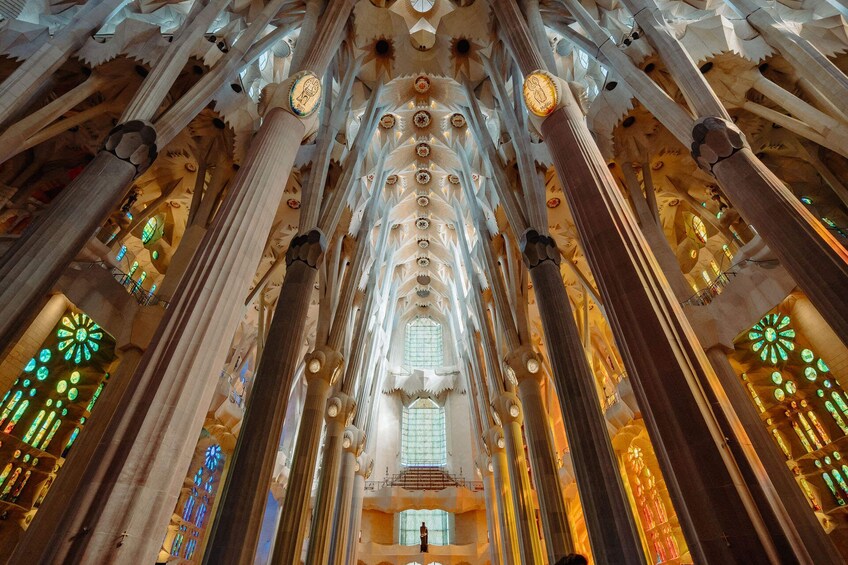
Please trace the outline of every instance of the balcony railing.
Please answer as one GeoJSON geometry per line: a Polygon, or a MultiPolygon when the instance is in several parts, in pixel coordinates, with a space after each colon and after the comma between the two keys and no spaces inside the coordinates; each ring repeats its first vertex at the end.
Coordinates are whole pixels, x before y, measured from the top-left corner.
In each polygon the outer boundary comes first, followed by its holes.
{"type": "Polygon", "coordinates": [[[734,277],[737,273],[729,270],[721,273],[705,288],[700,290],[692,296],[682,303],[685,305],[700,306],[704,306],[709,304],[713,301],[715,297],[722,293],[729,283],[729,275],[734,277]]]}
{"type": "Polygon", "coordinates": [[[110,269],[113,278],[120,284],[135,298],[140,305],[147,306],[159,305],[163,307],[168,307],[168,301],[162,300],[154,294],[142,288],[140,281],[133,279],[131,275],[125,273],[119,269],[114,267],[110,269]]]}
{"type": "Polygon", "coordinates": [[[365,490],[373,491],[397,486],[409,490],[437,491],[452,487],[465,488],[475,492],[483,491],[483,482],[467,480],[463,477],[447,473],[437,468],[406,469],[407,470],[380,481],[365,481],[365,490]]]}

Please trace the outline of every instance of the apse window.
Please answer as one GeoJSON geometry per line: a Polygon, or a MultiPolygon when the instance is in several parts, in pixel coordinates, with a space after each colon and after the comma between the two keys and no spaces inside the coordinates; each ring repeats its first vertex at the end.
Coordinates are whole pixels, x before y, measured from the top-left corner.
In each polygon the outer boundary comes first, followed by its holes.
{"type": "Polygon", "coordinates": [[[453,515],[443,510],[407,510],[399,513],[399,545],[419,545],[421,541],[420,530],[422,523],[426,524],[428,532],[428,545],[448,545],[452,543],[451,528],[453,521],[453,515]]]}
{"type": "Polygon", "coordinates": [[[415,368],[433,368],[440,367],[443,363],[443,342],[442,327],[440,323],[428,317],[422,317],[409,322],[406,327],[404,347],[404,355],[405,365],[415,368]]]}
{"type": "Polygon", "coordinates": [[[402,453],[401,462],[404,466],[425,467],[440,467],[446,465],[446,442],[445,409],[428,398],[421,398],[403,408],[402,429],[402,453]]]}
{"type": "Polygon", "coordinates": [[[413,9],[417,12],[422,14],[430,11],[433,7],[435,3],[435,0],[411,0],[411,5],[413,9]]]}

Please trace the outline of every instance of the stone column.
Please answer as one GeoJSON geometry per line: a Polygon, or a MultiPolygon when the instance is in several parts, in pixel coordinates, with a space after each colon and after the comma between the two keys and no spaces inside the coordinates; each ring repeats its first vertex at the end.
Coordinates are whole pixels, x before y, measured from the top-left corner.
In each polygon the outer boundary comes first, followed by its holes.
{"type": "Polygon", "coordinates": [[[344,552],[344,559],[338,563],[345,565],[357,563],[357,559],[359,539],[364,498],[365,484],[366,479],[370,476],[373,469],[373,462],[370,456],[366,454],[362,454],[357,460],[355,468],[355,475],[353,485],[353,495],[351,504],[350,517],[344,552]]]}
{"type": "Polygon", "coordinates": [[[498,521],[501,534],[501,555],[504,565],[516,565],[524,563],[521,559],[513,500],[507,458],[505,451],[506,444],[502,429],[498,427],[492,427],[484,438],[491,457],[492,472],[495,488],[494,494],[498,501],[498,521]]]}
{"type": "Polygon", "coordinates": [[[0,125],[4,124],[33,97],[68,58],[80,48],[94,30],[103,24],[107,17],[122,4],[121,0],[89,0],[64,28],[17,67],[0,85],[0,125]]]}
{"type": "Polygon", "coordinates": [[[525,454],[521,425],[523,417],[519,401],[515,395],[507,392],[502,394],[495,402],[495,409],[501,420],[505,447],[505,454],[510,481],[521,559],[521,563],[543,563],[542,551],[535,519],[535,506],[528,473],[529,467],[525,454]]]}
{"type": "Polygon", "coordinates": [[[499,507],[496,492],[497,488],[494,481],[491,459],[485,455],[481,455],[478,461],[483,482],[484,495],[489,538],[488,536],[490,558],[493,565],[502,565],[502,533],[498,519],[499,514],[501,511],[499,507]]]}
{"type": "Polygon", "coordinates": [[[156,132],[149,123],[137,119],[119,125],[109,133],[102,149],[80,175],[71,181],[12,246],[0,260],[0,350],[14,339],[17,328],[28,325],[29,317],[35,313],[33,305],[38,304],[64,270],[126,194],[133,179],[146,170],[156,157],[156,132]]]}
{"type": "MultiPolygon", "coordinates": [[[[594,557],[602,562],[634,563],[643,561],[641,545],[633,516],[622,484],[617,462],[599,400],[595,378],[588,364],[560,271],[560,254],[552,238],[531,230],[523,235],[520,244],[533,283],[551,363],[553,380],[561,406],[563,419],[573,461],[576,480],[594,557]]],[[[536,358],[527,355],[525,359],[515,359],[516,373],[524,375],[524,383],[519,381],[519,394],[523,387],[527,395],[533,375],[529,369],[540,364],[536,358]]],[[[555,466],[553,472],[558,476],[555,466]]]]}
{"type": "MultiPolygon", "coordinates": [[[[38,512],[12,560],[16,562],[152,562],[155,558],[181,486],[183,473],[173,470],[187,468],[196,439],[218,381],[218,375],[237,324],[243,315],[243,295],[252,279],[284,187],[278,179],[287,178],[305,130],[304,122],[293,113],[276,107],[268,113],[231,188],[219,214],[207,234],[146,353],[108,425],[109,443],[95,447],[87,460],[76,459],[77,464],[87,466],[86,478],[75,491],[63,491],[63,503],[52,512],[38,512]]],[[[122,155],[129,144],[119,141],[114,149],[122,155]]],[[[120,162],[124,168],[130,167],[130,162],[120,162]]]]}
{"type": "Polygon", "coordinates": [[[802,562],[817,563],[838,563],[842,560],[831,539],[823,528],[786,464],[786,459],[780,451],[754,406],[750,395],[728,360],[727,353],[733,347],[716,344],[707,350],[707,355],[718,379],[718,385],[712,386],[725,412],[737,416],[730,424],[740,448],[751,462],[752,471],[761,486],[763,494],[802,562]]]}
{"type": "Polygon", "coordinates": [[[351,562],[345,560],[349,539],[356,534],[351,528],[353,524],[354,489],[359,464],[358,457],[364,448],[365,436],[363,432],[350,424],[344,432],[342,443],[342,457],[340,477],[337,491],[335,495],[335,508],[333,514],[332,521],[324,535],[329,537],[329,550],[328,557],[326,562],[331,565],[346,565],[351,562]]]}
{"type": "MultiPolygon", "coordinates": [[[[343,362],[342,357],[338,352],[325,348],[315,350],[307,356],[305,376],[307,380],[307,391],[287,485],[271,563],[278,565],[298,565],[301,561],[301,555],[311,508],[312,487],[325,414],[330,420],[342,413],[343,406],[328,403],[330,388],[338,378],[343,362]]],[[[277,432],[275,442],[280,437],[277,432]]]]}
{"type": "Polygon", "coordinates": [[[848,275],[848,252],[836,238],[752,152],[741,131],[731,121],[716,117],[707,117],[698,121],[693,131],[692,154],[701,168],[713,175],[723,186],[728,197],[744,218],[760,235],[803,291],[838,335],[848,335],[848,295],[843,291],[848,275]]]}
{"type": "Polygon", "coordinates": [[[733,563],[779,559],[760,516],[730,454],[699,384],[710,368],[678,304],[636,224],[584,122],[570,91],[559,89],[565,100],[540,125],[549,147],[585,251],[601,293],[640,406],[693,557],[702,562],[733,563]]]}
{"type": "Polygon", "coordinates": [[[554,450],[554,445],[546,410],[543,401],[540,387],[544,374],[541,370],[541,363],[530,347],[524,347],[508,356],[506,372],[510,380],[517,384],[517,392],[524,410],[524,429],[539,503],[548,559],[549,563],[555,563],[561,558],[574,551],[554,450]]]}
{"type": "MultiPolygon", "coordinates": [[[[340,511],[338,504],[343,501],[337,500],[340,482],[344,480],[341,474],[342,459],[345,441],[351,448],[353,439],[345,429],[352,421],[355,411],[355,402],[350,396],[342,392],[338,392],[328,401],[326,419],[327,425],[322,456],[321,471],[310,530],[309,543],[305,564],[324,565],[329,562],[331,538],[344,536],[343,531],[349,525],[344,521],[336,523],[336,519],[341,517],[333,510],[340,511]],[[339,529],[333,528],[334,524],[338,525],[339,529]]],[[[345,460],[349,459],[345,451],[345,460]]],[[[353,475],[351,468],[351,480],[353,475]]]]}

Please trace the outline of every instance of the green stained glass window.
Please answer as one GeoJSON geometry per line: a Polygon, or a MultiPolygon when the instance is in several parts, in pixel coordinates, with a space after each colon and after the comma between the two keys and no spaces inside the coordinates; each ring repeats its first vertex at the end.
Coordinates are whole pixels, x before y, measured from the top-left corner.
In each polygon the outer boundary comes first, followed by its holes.
{"type": "Polygon", "coordinates": [[[780,372],[774,371],[771,376],[772,382],[776,385],[780,385],[783,381],[782,374],[781,376],[780,372]]]}
{"type": "Polygon", "coordinates": [[[0,425],[2,425],[13,411],[18,403],[21,399],[23,394],[19,389],[8,402],[3,409],[2,413],[0,413],[0,425]]]}
{"type": "Polygon", "coordinates": [[[814,356],[813,352],[809,349],[803,349],[800,354],[803,361],[807,363],[809,363],[813,361],[814,360],[814,356]]]}
{"type": "Polygon", "coordinates": [[[26,410],[29,404],[29,400],[25,400],[19,404],[13,416],[6,427],[3,432],[8,434],[13,430],[15,426],[26,410]]]}
{"type": "Polygon", "coordinates": [[[159,222],[157,218],[153,216],[153,218],[148,219],[142,231],[142,243],[146,244],[152,241],[157,232],[159,226],[159,222]]]}
{"type": "Polygon", "coordinates": [[[824,372],[829,372],[829,368],[825,362],[821,359],[818,359],[818,360],[816,364],[819,371],[824,372]]]}
{"type": "Polygon", "coordinates": [[[35,358],[32,358],[27,364],[24,369],[25,372],[31,372],[35,370],[37,364],[35,358]]]}
{"type": "Polygon", "coordinates": [[[39,359],[42,363],[46,363],[50,361],[52,355],[49,349],[42,349],[40,353],[39,354],[39,359]]]}
{"type": "Polygon", "coordinates": [[[74,388],[71,388],[68,392],[68,399],[71,401],[75,401],[78,396],[78,389],[74,388]]]}
{"type": "Polygon", "coordinates": [[[817,374],[816,370],[812,367],[806,367],[804,370],[804,374],[806,378],[810,381],[815,381],[817,378],[817,374]]]}
{"type": "Polygon", "coordinates": [[[406,466],[443,466],[446,462],[446,442],[445,409],[429,399],[424,398],[417,400],[403,410],[402,427],[402,464],[406,466]]]}
{"type": "Polygon", "coordinates": [[[97,352],[100,348],[100,343],[104,336],[102,329],[89,317],[83,313],[76,313],[63,317],[60,329],[56,332],[59,339],[58,347],[59,351],[64,353],[64,359],[79,364],[85,361],[90,361],[93,353],[97,352]]]}
{"type": "Polygon", "coordinates": [[[69,379],[72,384],[76,384],[79,383],[80,379],[80,373],[77,371],[73,371],[75,372],[72,372],[70,377],[69,379]]]}
{"type": "Polygon", "coordinates": [[[779,401],[783,401],[785,398],[785,394],[783,390],[781,389],[775,389],[774,394],[775,398],[779,401]]]}
{"type": "Polygon", "coordinates": [[[68,386],[66,381],[62,380],[57,383],[57,384],[56,388],[58,393],[63,394],[67,390],[68,386]]]}
{"type": "Polygon", "coordinates": [[[788,360],[788,351],[794,350],[795,330],[789,327],[790,321],[789,316],[778,314],[768,314],[757,323],[749,332],[748,336],[752,343],[751,348],[753,352],[758,353],[762,361],[775,365],[788,360]]]}
{"type": "Polygon", "coordinates": [[[105,385],[105,382],[101,382],[98,386],[93,395],[85,411],[91,412],[105,385]]]}
{"type": "Polygon", "coordinates": [[[29,430],[26,433],[23,438],[23,442],[29,443],[32,438],[35,434],[37,430],[40,423],[45,416],[45,411],[41,409],[35,419],[30,426],[29,430]]]}
{"type": "Polygon", "coordinates": [[[442,325],[433,319],[424,317],[418,318],[407,324],[404,346],[404,364],[412,368],[436,368],[443,365],[443,344],[442,325]]]}
{"type": "Polygon", "coordinates": [[[49,370],[44,366],[40,366],[36,372],[36,376],[39,381],[42,381],[46,380],[49,375],[49,370]]]}
{"type": "Polygon", "coordinates": [[[788,394],[793,394],[797,391],[797,387],[793,381],[787,381],[784,386],[788,394]]]}
{"type": "Polygon", "coordinates": [[[57,419],[53,424],[48,434],[40,448],[41,450],[46,450],[51,442],[55,434],[58,430],[61,424],[61,420],[57,419]]]}

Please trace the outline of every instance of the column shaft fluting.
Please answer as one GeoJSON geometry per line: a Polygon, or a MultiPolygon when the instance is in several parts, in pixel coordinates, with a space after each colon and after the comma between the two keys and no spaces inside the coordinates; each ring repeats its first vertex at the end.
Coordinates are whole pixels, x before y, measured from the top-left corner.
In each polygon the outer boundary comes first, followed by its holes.
{"type": "Polygon", "coordinates": [[[284,110],[271,110],[258,133],[220,211],[161,324],[108,425],[108,440],[95,448],[91,457],[76,464],[88,466],[89,478],[73,493],[68,493],[59,512],[39,512],[18,549],[17,562],[152,562],[161,546],[162,535],[171,516],[184,478],[174,469],[186,469],[218,380],[233,333],[243,314],[243,295],[254,273],[284,187],[277,179],[288,177],[304,130],[303,121],[284,110]]]}
{"type": "Polygon", "coordinates": [[[502,557],[504,565],[517,565],[523,563],[519,554],[520,549],[517,530],[517,523],[512,496],[507,458],[503,447],[491,449],[491,455],[494,481],[496,488],[495,494],[498,500],[499,515],[498,516],[499,524],[502,534],[502,557]]]}
{"type": "Polygon", "coordinates": [[[328,534],[329,544],[327,563],[331,565],[346,565],[345,556],[350,537],[354,535],[352,528],[352,514],[354,502],[354,486],[357,469],[357,458],[353,447],[343,449],[337,490],[334,494],[335,506],[328,534]]]}
{"type": "Polygon", "coordinates": [[[721,436],[720,430],[700,387],[702,372],[711,371],[697,341],[622,197],[569,92],[565,104],[544,120],[541,127],[567,198],[590,265],[598,283],[617,342],[620,348],[690,549],[696,561],[732,563],[765,562],[776,555],[760,517],[721,436]]]}

